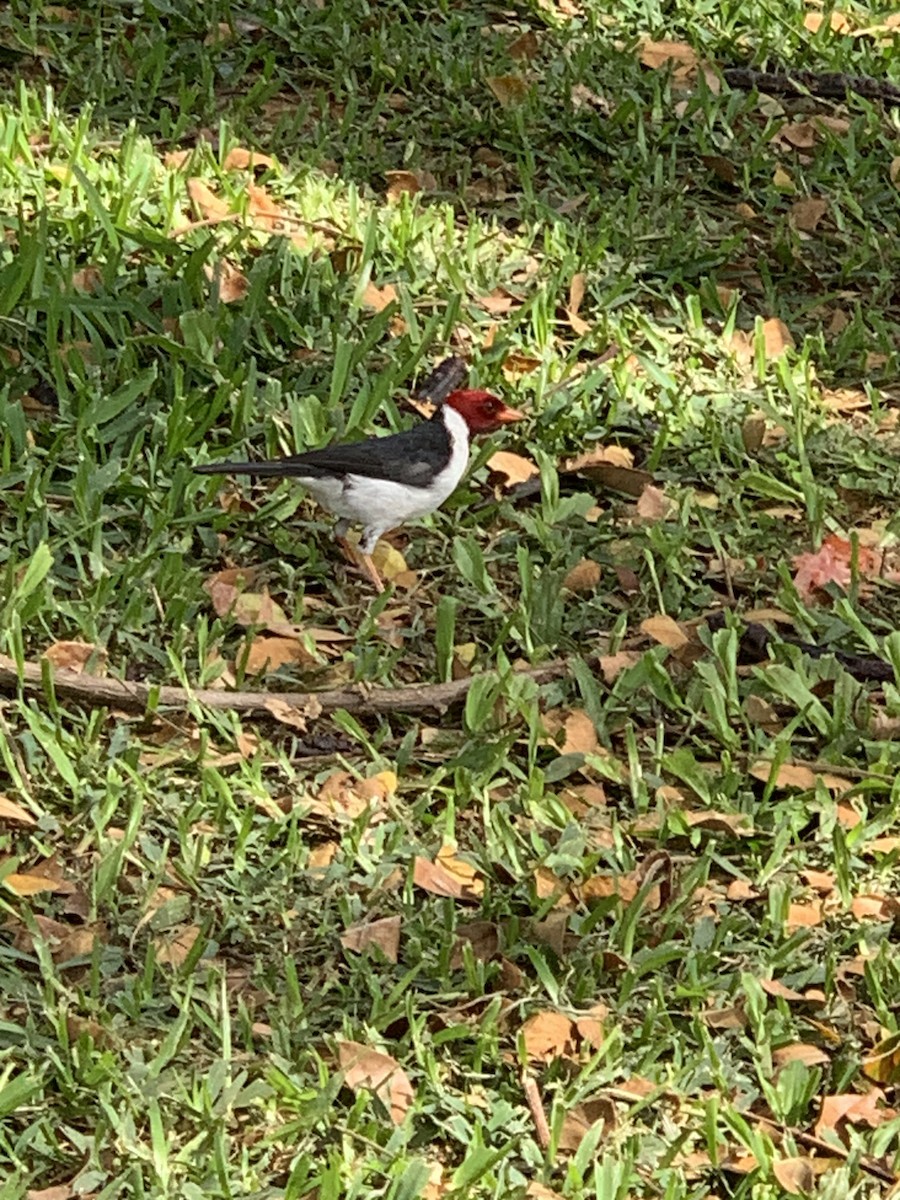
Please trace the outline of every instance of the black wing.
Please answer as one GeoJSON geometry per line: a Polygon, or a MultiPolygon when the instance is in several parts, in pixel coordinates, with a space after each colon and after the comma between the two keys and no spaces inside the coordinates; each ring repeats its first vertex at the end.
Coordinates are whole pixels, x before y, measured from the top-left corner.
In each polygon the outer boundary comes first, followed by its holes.
{"type": "Polygon", "coordinates": [[[450,460],[452,447],[450,435],[439,413],[435,418],[416,426],[410,430],[380,438],[367,439],[361,442],[330,446],[303,454],[258,462],[223,462],[203,464],[195,467],[196,472],[207,474],[222,473],[245,474],[261,477],[291,477],[359,474],[416,487],[427,487],[450,460]]]}

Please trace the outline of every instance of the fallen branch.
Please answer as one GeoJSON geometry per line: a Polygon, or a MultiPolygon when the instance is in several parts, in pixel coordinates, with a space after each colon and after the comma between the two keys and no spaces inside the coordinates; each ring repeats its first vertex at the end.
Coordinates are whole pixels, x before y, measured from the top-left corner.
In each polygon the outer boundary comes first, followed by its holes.
{"type": "MultiPolygon", "coordinates": [[[[152,701],[153,707],[184,710],[195,704],[211,709],[271,716],[268,705],[273,701],[307,713],[328,713],[340,709],[356,714],[374,714],[396,712],[442,711],[463,700],[472,684],[483,675],[437,684],[415,684],[392,688],[367,686],[308,692],[256,691],[230,691],[222,689],[187,689],[173,686],[126,682],[113,678],[92,676],[66,670],[57,670],[52,673],[53,686],[57,694],[97,707],[106,706],[132,712],[145,712],[152,701]]],[[[27,661],[20,673],[14,660],[0,655],[0,691],[40,692],[44,690],[43,665],[27,661]]],[[[558,659],[520,672],[540,683],[565,676],[569,668],[568,660],[558,659]]]]}

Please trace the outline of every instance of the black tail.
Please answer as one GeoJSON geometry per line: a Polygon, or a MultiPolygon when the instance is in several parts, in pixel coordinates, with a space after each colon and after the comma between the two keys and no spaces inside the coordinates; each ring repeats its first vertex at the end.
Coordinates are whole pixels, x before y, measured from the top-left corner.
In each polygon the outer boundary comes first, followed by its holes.
{"type": "Polygon", "coordinates": [[[198,473],[210,475],[215,474],[241,474],[262,477],[282,477],[297,474],[297,463],[287,458],[282,460],[234,462],[217,462],[195,465],[193,469],[198,473]]]}

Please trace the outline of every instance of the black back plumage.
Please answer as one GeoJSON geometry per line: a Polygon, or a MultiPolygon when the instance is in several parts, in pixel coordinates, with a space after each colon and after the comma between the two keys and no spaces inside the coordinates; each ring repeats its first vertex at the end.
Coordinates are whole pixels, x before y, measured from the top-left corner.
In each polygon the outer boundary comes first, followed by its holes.
{"type": "Polygon", "coordinates": [[[449,464],[453,448],[451,437],[439,410],[431,419],[404,432],[354,443],[338,444],[301,454],[267,461],[249,462],[219,462],[197,465],[194,469],[201,474],[244,474],[259,477],[316,477],[361,474],[377,479],[388,480],[412,487],[427,487],[432,483],[435,475],[449,464]]]}

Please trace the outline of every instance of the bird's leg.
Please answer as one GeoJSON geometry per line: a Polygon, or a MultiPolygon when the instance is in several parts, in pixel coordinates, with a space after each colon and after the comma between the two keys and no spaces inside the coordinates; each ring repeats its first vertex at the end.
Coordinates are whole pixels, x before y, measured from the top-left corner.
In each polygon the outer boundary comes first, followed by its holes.
{"type": "MultiPolygon", "coordinates": [[[[363,550],[362,546],[354,546],[347,540],[346,535],[350,522],[342,518],[337,523],[334,530],[335,538],[348,560],[360,566],[379,594],[386,590],[383,582],[371,556],[371,551],[374,547],[374,542],[369,549],[363,550]]],[[[364,543],[368,546],[369,539],[364,543]]]]}
{"type": "Polygon", "coordinates": [[[367,553],[359,553],[358,556],[362,564],[364,570],[378,593],[383,593],[385,590],[385,586],[374,563],[371,555],[367,553]]]}

